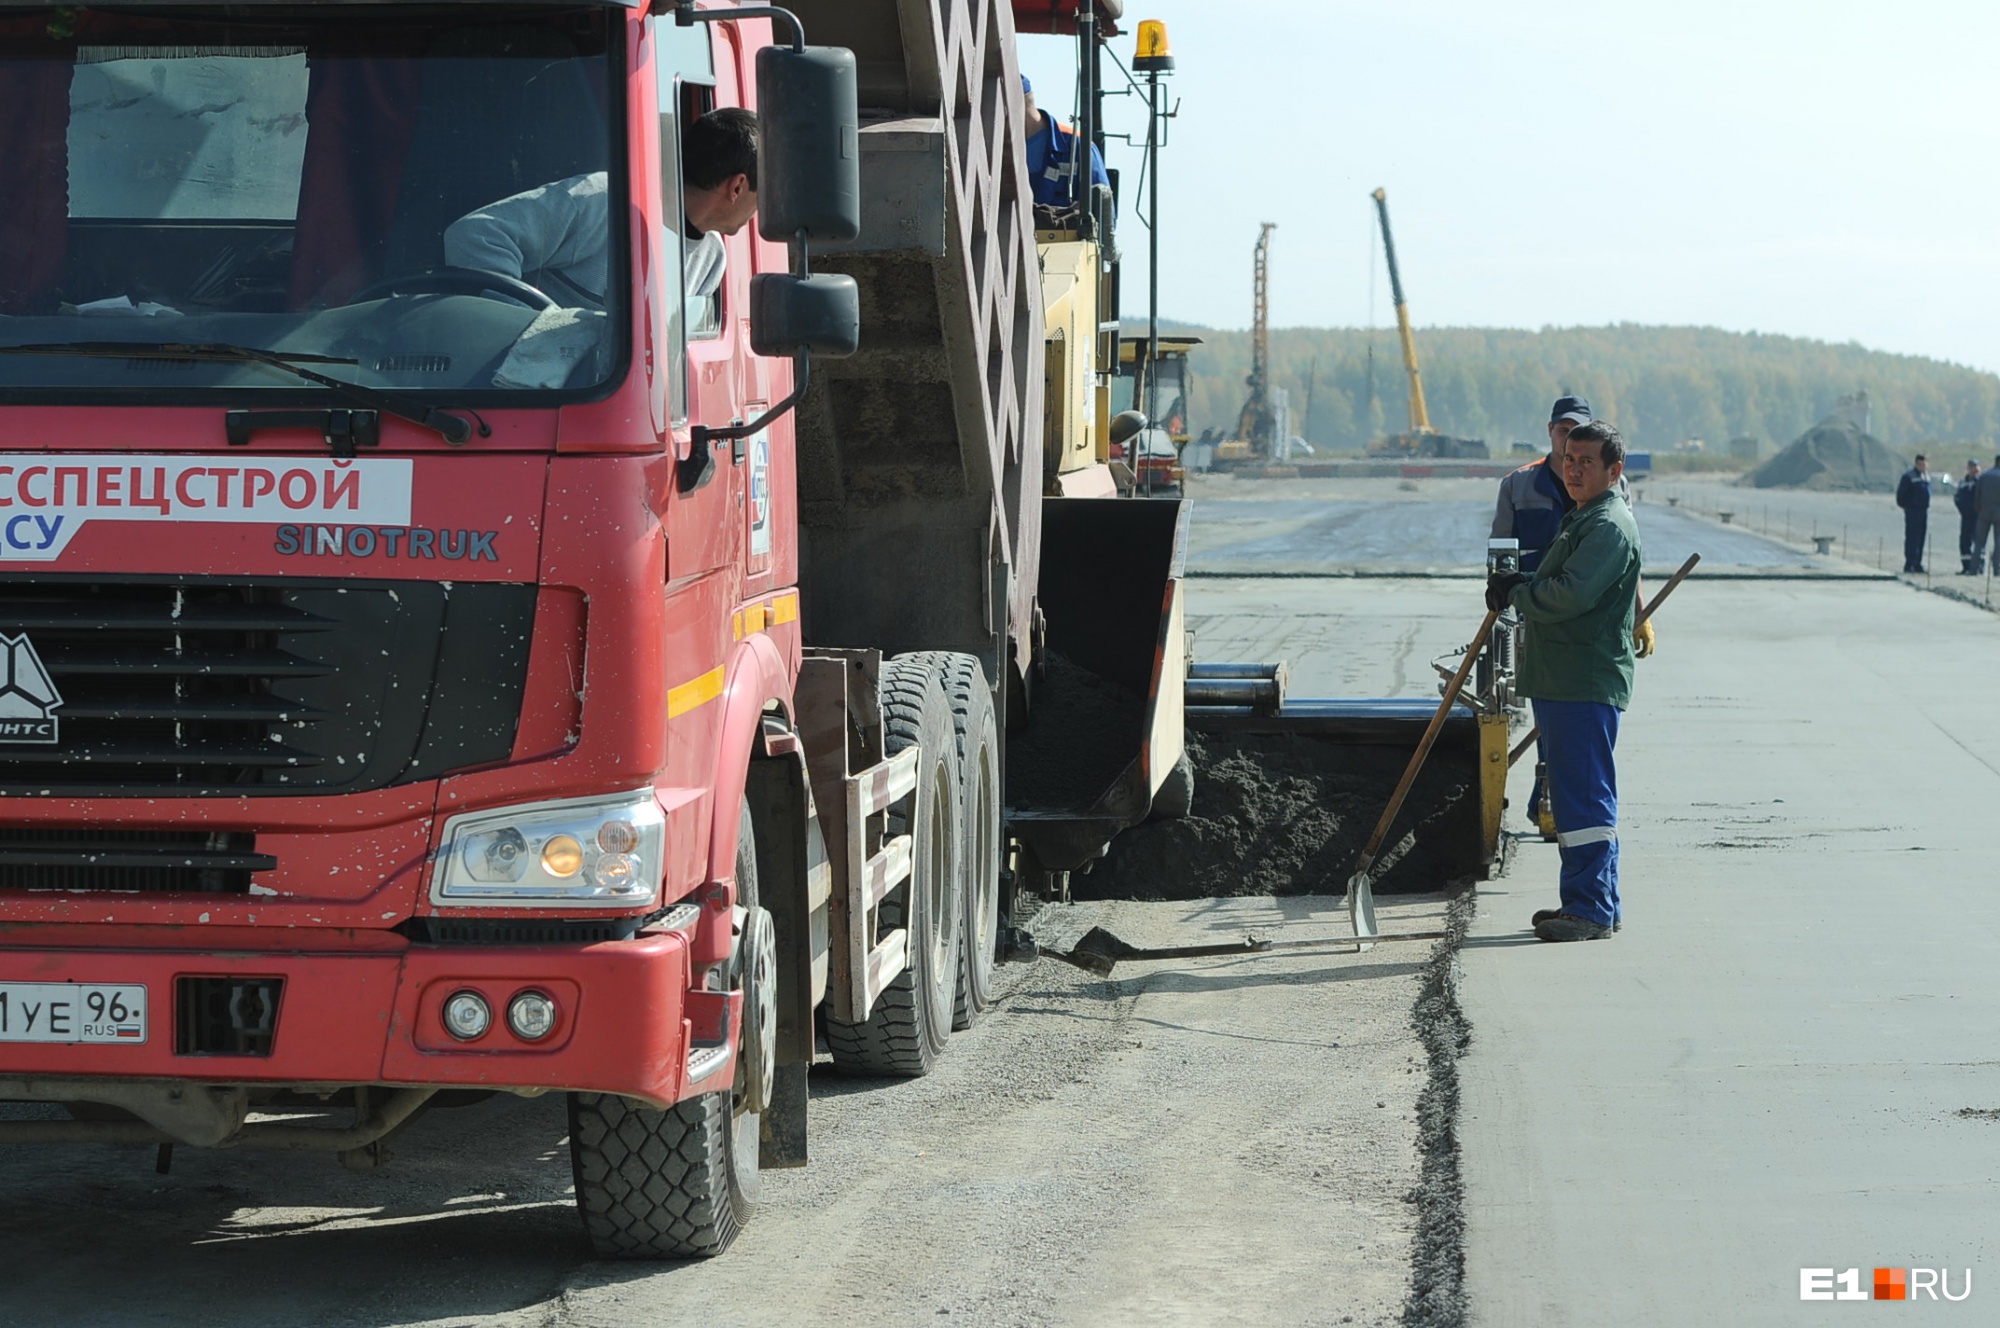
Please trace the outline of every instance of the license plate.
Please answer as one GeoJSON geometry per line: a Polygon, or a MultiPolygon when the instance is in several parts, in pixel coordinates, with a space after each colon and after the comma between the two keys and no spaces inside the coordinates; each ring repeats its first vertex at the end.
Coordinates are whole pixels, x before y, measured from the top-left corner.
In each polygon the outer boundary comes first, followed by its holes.
{"type": "Polygon", "coordinates": [[[0,1042],[65,1043],[144,1043],[147,1038],[147,989],[141,985],[113,985],[70,983],[0,983],[0,1042]]]}

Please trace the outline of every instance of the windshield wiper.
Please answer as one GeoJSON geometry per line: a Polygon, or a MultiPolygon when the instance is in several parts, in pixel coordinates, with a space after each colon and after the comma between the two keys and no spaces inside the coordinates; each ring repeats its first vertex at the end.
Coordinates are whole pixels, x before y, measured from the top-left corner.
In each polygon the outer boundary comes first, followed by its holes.
{"type": "MultiPolygon", "coordinates": [[[[195,343],[99,341],[0,346],[0,355],[69,355],[90,358],[152,359],[264,364],[325,388],[364,407],[405,420],[439,434],[451,447],[463,446],[470,440],[475,426],[465,418],[434,407],[409,408],[391,394],[328,376],[305,366],[311,364],[357,365],[357,359],[305,353],[280,353],[232,343],[195,343]]],[[[480,421],[479,432],[482,437],[491,436],[491,428],[480,421]]]]}

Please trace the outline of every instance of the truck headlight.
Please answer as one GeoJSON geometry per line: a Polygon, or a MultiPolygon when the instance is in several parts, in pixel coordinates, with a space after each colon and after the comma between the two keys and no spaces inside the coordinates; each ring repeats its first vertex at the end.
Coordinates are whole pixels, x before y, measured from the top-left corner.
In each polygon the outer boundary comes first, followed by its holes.
{"type": "Polygon", "coordinates": [[[655,903],[664,869],[664,817],[650,790],[620,795],[550,802],[458,815],[446,822],[430,895],[434,904],[459,906],[640,908],[655,903]]]}

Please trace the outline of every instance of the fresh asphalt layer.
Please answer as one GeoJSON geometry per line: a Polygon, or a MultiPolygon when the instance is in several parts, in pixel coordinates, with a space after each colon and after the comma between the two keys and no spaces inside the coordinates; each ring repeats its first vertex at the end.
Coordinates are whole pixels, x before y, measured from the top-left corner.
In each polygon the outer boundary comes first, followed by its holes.
{"type": "MultiPolygon", "coordinates": [[[[1610,941],[1548,946],[1528,936],[1528,913],[1555,903],[1556,848],[1526,841],[1507,878],[1482,886],[1458,993],[1473,1034],[1460,1074],[1470,1302],[1475,1325],[1822,1324],[1848,1307],[1800,1301],[1800,1269],[1858,1269],[1865,1290],[1875,1267],[1949,1269],[1954,1292],[1971,1268],[1973,1301],[1929,1306],[1940,1318],[1991,1324],[2000,1251],[1994,1184],[2000,1169],[2000,903],[1994,828],[2000,813],[2000,710],[1963,680],[1991,678],[2000,629],[1992,615],[1899,584],[1694,583],[1674,603],[1661,655],[1644,663],[1618,748],[1625,930],[1610,941]]],[[[1525,761],[1511,790],[1518,808],[1527,796],[1525,761]]]]}

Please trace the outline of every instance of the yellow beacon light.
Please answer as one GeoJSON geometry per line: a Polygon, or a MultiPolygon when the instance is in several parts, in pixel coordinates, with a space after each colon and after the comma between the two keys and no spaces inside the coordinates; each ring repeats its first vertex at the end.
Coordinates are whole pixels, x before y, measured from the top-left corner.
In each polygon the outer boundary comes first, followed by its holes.
{"type": "Polygon", "coordinates": [[[1136,72],[1153,73],[1171,71],[1176,66],[1170,48],[1166,25],[1158,20],[1144,20],[1138,25],[1137,44],[1133,68],[1136,72]]]}

